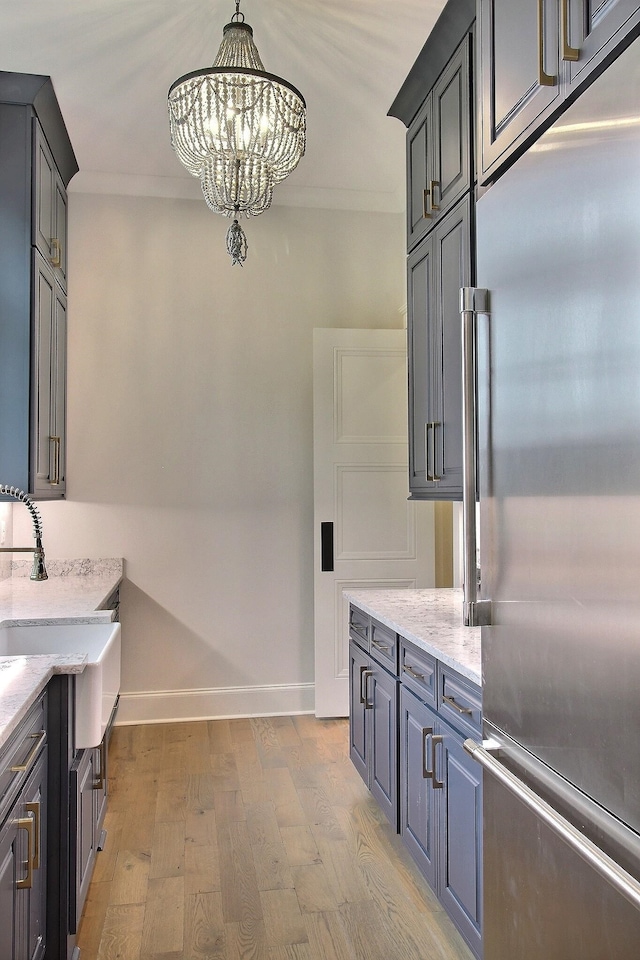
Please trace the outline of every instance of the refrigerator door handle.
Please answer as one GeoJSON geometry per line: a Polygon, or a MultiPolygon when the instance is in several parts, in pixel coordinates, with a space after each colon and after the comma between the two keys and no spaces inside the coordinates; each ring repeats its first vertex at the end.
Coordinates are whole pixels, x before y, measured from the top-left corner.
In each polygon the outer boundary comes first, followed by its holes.
{"type": "Polygon", "coordinates": [[[563,841],[636,908],[640,908],[640,883],[557,811],[514,774],[500,763],[492,753],[499,754],[500,746],[497,741],[487,740],[481,745],[468,738],[463,744],[464,748],[486,771],[497,779],[541,820],[547,824],[563,841]]]}
{"type": "Polygon", "coordinates": [[[476,506],[478,486],[477,441],[477,314],[488,314],[489,291],[481,288],[463,287],[460,291],[460,309],[462,320],[462,382],[463,416],[463,531],[464,535],[463,582],[464,591],[463,604],[463,621],[465,626],[490,625],[490,601],[478,599],[476,506]]]}

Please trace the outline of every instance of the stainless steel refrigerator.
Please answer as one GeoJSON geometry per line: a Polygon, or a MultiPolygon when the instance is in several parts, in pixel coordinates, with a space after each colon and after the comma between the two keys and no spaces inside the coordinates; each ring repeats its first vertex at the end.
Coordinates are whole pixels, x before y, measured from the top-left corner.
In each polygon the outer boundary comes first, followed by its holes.
{"type": "MultiPolygon", "coordinates": [[[[472,614],[490,623],[482,627],[484,746],[466,745],[484,767],[484,960],[636,960],[640,955],[640,415],[640,40],[634,42],[479,200],[477,206],[477,284],[488,292],[464,307],[469,332],[478,334],[464,362],[477,382],[467,390],[479,399],[476,412],[464,415],[477,443],[465,460],[465,478],[477,459],[480,508],[480,602],[475,604],[475,564],[470,562],[467,578],[472,614]]],[[[470,523],[474,496],[465,507],[470,523]]]]}

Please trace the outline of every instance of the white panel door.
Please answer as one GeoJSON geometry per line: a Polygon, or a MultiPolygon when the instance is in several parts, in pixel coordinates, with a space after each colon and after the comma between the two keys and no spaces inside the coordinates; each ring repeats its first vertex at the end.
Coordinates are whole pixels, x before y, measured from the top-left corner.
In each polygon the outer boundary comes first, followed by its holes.
{"type": "Polygon", "coordinates": [[[433,504],[408,500],[407,381],[405,330],[318,329],[314,331],[314,427],[315,615],[315,711],[317,717],[348,716],[348,604],[343,597],[343,589],[370,587],[429,587],[434,585],[433,504]]]}

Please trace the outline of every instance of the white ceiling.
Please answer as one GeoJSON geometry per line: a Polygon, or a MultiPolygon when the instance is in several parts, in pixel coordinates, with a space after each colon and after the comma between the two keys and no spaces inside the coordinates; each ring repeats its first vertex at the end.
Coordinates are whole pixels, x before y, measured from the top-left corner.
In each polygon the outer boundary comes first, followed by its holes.
{"type": "MultiPolygon", "coordinates": [[[[212,64],[222,36],[222,28],[235,11],[235,0],[0,0],[0,70],[51,75],[80,167],[69,190],[198,198],[200,185],[182,169],[169,144],[166,98],[169,86],[178,76],[212,64]]],[[[308,110],[307,154],[291,177],[277,188],[274,202],[303,206],[388,211],[403,210],[404,126],[386,113],[444,5],[445,0],[242,0],[241,9],[251,27],[266,70],[285,78],[304,94],[308,110]]]]}

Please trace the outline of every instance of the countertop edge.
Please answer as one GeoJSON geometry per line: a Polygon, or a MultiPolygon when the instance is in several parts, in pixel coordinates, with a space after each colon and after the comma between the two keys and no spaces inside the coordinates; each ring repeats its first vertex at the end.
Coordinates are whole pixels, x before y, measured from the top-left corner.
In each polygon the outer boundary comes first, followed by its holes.
{"type": "MultiPolygon", "coordinates": [[[[436,641],[420,635],[395,614],[391,614],[373,599],[362,598],[365,591],[355,591],[347,589],[342,592],[346,599],[363,612],[389,628],[401,637],[455,670],[461,675],[481,688],[482,682],[480,669],[476,669],[472,663],[463,661],[459,655],[454,655],[436,641]]],[[[403,594],[423,595],[435,600],[441,600],[448,605],[460,603],[460,635],[468,637],[469,641],[476,641],[479,651],[480,637],[480,627],[471,628],[462,626],[462,593],[453,589],[442,589],[408,590],[401,588],[395,590],[383,591],[377,590],[375,594],[387,593],[395,598],[401,598],[403,594]]],[[[433,626],[429,628],[438,631],[438,610],[429,611],[433,618],[433,626]]]]}

